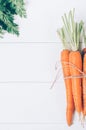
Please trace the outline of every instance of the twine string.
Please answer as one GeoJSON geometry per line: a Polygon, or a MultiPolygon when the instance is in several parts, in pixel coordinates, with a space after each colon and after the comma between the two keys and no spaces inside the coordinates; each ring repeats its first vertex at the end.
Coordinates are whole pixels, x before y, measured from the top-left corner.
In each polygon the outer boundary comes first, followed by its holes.
{"type": "MultiPolygon", "coordinates": [[[[86,74],[82,71],[76,66],[73,64],[69,62],[62,61],[60,62],[65,64],[63,68],[68,68],[67,64],[68,65],[70,66],[68,67],[71,67],[78,71],[79,73],[80,71],[80,75],[74,75],[62,77],[65,79],[63,80],[74,78],[86,78],[86,74]]],[[[59,72],[61,72],[62,68],[60,64],[59,66],[56,62],[55,69],[56,71],[57,69],[57,73],[55,78],[51,86],[52,89],[53,87],[56,82],[62,75],[62,73],[59,77],[59,72]]],[[[58,61],[58,63],[59,63],[59,62],[58,61]]]]}

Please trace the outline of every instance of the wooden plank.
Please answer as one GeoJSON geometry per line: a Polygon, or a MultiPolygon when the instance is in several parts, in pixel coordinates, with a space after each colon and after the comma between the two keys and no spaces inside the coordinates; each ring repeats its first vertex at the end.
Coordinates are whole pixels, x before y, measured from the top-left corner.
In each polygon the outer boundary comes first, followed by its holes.
{"type": "Polygon", "coordinates": [[[4,84],[0,85],[0,122],[39,122],[37,123],[44,122],[61,122],[63,121],[64,123],[65,113],[65,96],[64,87],[62,92],[62,88],[60,84],[59,85],[59,91],[57,91],[54,87],[51,91],[50,86],[50,84],[4,84]],[[61,97],[62,97],[60,101],[59,98],[61,97]]]}
{"type": "Polygon", "coordinates": [[[61,45],[56,43],[35,43],[17,44],[13,43],[15,44],[0,44],[0,81],[41,81],[52,81],[56,74],[55,70],[55,66],[57,59],[59,62],[59,54],[61,49],[61,45]]]}
{"type": "MultiPolygon", "coordinates": [[[[48,124],[57,123],[66,123],[65,115],[66,111],[66,103],[65,88],[64,84],[60,83],[54,85],[56,86],[52,89],[50,89],[50,85],[52,84],[27,84],[29,83],[23,84],[11,84],[13,83],[7,84],[2,84],[4,83],[0,84],[0,121],[1,123],[6,122],[10,123],[13,122],[18,122],[22,123],[26,122],[31,123],[50,123],[48,124]]],[[[78,121],[78,115],[75,115],[76,119],[74,120],[78,121]]]]}
{"type": "Polygon", "coordinates": [[[57,129],[62,130],[70,130],[68,129],[72,130],[77,128],[79,130],[83,130],[83,128],[79,122],[77,123],[76,123],[70,127],[69,127],[65,124],[14,124],[16,123],[12,124],[0,124],[0,129],[3,130],[9,129],[16,130],[14,129],[19,130],[29,130],[27,129],[34,130],[54,130],[52,129],[57,130],[57,129]]]}

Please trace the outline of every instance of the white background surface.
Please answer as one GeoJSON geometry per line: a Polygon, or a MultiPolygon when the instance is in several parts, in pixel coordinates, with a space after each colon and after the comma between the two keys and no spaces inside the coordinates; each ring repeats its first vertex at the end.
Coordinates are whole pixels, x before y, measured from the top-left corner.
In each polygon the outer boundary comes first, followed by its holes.
{"type": "Polygon", "coordinates": [[[28,19],[22,19],[18,18],[17,20],[20,25],[20,37],[18,38],[14,36],[6,34],[4,39],[0,39],[0,130],[66,130],[70,129],[77,130],[75,129],[81,130],[83,129],[80,123],[76,113],[76,119],[74,119],[74,124],[69,128],[66,123],[65,114],[66,105],[65,94],[65,88],[62,78],[57,82],[52,90],[49,89],[56,74],[55,67],[56,61],[60,60],[60,52],[62,48],[61,42],[57,36],[56,31],[62,24],[61,17],[64,13],[69,11],[70,9],[75,8],[76,10],[76,17],[78,20],[83,19],[86,23],[86,9],[85,0],[59,0],[30,0],[27,9],[28,19]]]}

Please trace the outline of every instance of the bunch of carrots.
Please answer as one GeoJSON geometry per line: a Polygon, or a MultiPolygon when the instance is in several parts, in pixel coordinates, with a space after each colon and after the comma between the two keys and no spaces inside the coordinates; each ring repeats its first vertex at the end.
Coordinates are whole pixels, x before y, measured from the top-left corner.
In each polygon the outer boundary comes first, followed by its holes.
{"type": "Polygon", "coordinates": [[[73,122],[73,118],[75,110],[81,117],[82,115],[83,119],[86,115],[86,74],[86,48],[82,49],[81,50],[82,44],[83,43],[85,43],[84,46],[86,43],[86,36],[84,22],[81,20],[80,22],[76,22],[74,18],[74,15],[75,9],[74,9],[69,12],[68,17],[65,13],[63,17],[62,15],[63,26],[58,31],[57,29],[57,34],[58,34],[63,44],[63,49],[61,53],[61,59],[62,67],[64,78],[66,89],[67,106],[66,111],[66,116],[67,124],[70,126],[73,122]]]}

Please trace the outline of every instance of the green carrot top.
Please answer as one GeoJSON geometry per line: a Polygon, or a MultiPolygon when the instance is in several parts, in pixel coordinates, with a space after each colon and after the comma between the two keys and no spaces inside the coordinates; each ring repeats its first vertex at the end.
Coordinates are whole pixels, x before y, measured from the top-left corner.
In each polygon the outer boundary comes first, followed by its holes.
{"type": "Polygon", "coordinates": [[[78,23],[79,22],[75,22],[74,18],[74,14],[75,10],[74,8],[72,12],[70,9],[69,15],[68,13],[68,17],[65,13],[64,16],[62,16],[63,25],[62,28],[61,27],[58,31],[57,29],[58,36],[59,35],[61,40],[63,44],[64,49],[72,49],[70,50],[75,51],[79,50],[80,44],[80,42],[83,38],[83,34],[82,36],[83,32],[83,28],[84,22],[82,20],[78,23]]]}

